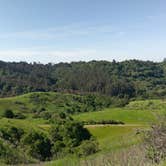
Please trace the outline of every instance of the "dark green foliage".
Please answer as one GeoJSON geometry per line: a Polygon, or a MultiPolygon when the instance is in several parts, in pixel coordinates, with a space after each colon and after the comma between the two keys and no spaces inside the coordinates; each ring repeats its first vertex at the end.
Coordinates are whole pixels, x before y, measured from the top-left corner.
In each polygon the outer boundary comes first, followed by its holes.
{"type": "Polygon", "coordinates": [[[27,151],[29,155],[33,157],[42,161],[43,161],[50,158],[51,156],[51,143],[47,136],[41,133],[34,131],[30,131],[32,132],[28,133],[23,137],[22,142],[24,146],[26,146],[27,151]]]}
{"type": "MultiPolygon", "coordinates": [[[[67,119],[62,122],[54,124],[51,129],[50,133],[53,146],[52,150],[54,157],[61,156],[63,156],[70,153],[75,153],[76,149],[81,145],[84,140],[89,140],[90,143],[90,141],[91,135],[87,129],[83,127],[83,124],[76,122],[70,119],[67,119]]],[[[80,149],[82,147],[79,147],[79,148],[80,149]]],[[[96,152],[95,150],[94,154],[96,152]]]]}
{"type": "Polygon", "coordinates": [[[25,115],[20,112],[15,113],[11,110],[10,109],[6,109],[3,114],[3,117],[13,119],[13,118],[18,119],[24,119],[27,117],[25,115]]]}
{"type": "MultiPolygon", "coordinates": [[[[0,62],[0,96],[9,96],[21,94],[30,92],[39,91],[59,91],[77,93],[84,93],[91,92],[109,95],[119,97],[144,97],[142,98],[150,97],[148,98],[157,97],[164,97],[166,88],[166,71],[165,62],[160,63],[156,63],[148,61],[129,60],[131,61],[118,62],[96,61],[87,62],[64,63],[54,64],[56,65],[48,64],[46,65],[34,63],[35,64],[29,64],[24,62],[16,63],[10,63],[0,62]]],[[[45,104],[45,100],[41,100],[33,97],[32,102],[45,104]]]]}
{"type": "Polygon", "coordinates": [[[3,117],[8,118],[14,118],[15,115],[14,114],[12,110],[8,109],[4,111],[3,117]]]}
{"type": "Polygon", "coordinates": [[[15,126],[7,126],[4,128],[0,129],[0,137],[5,140],[10,142],[12,144],[16,146],[19,144],[21,138],[24,133],[24,131],[22,129],[14,127],[15,126]]]}
{"type": "Polygon", "coordinates": [[[121,121],[109,120],[104,120],[98,121],[92,120],[90,121],[84,121],[83,124],[88,125],[102,124],[104,125],[105,124],[114,124],[118,125],[118,124],[122,125],[125,124],[125,123],[121,121]]]}

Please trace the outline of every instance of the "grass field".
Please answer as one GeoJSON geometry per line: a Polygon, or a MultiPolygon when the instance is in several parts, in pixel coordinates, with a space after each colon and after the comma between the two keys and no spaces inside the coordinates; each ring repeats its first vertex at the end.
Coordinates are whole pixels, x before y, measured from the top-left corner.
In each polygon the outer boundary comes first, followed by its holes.
{"type": "Polygon", "coordinates": [[[99,143],[99,148],[103,151],[112,151],[121,148],[127,147],[131,145],[139,143],[141,140],[141,135],[136,133],[139,131],[146,128],[145,126],[127,126],[123,125],[125,126],[111,126],[93,127],[88,127],[88,129],[92,135],[93,135],[98,139],[99,143]]]}
{"type": "Polygon", "coordinates": [[[102,111],[93,112],[87,113],[83,113],[72,117],[75,117],[73,118],[79,121],[88,121],[93,120],[97,121],[106,120],[114,120],[121,121],[127,124],[148,124],[154,121],[155,119],[154,112],[147,110],[129,110],[125,109],[121,108],[123,109],[106,109],[102,111]]]}

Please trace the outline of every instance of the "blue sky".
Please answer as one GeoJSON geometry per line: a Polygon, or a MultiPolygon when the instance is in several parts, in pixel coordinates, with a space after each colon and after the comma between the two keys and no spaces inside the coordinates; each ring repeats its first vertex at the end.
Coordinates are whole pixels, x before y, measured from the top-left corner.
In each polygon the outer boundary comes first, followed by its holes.
{"type": "Polygon", "coordinates": [[[107,60],[111,61],[114,59],[118,61],[129,59],[138,59],[145,60],[162,61],[166,56],[166,0],[0,0],[0,60],[11,61],[26,61],[31,62],[35,61],[45,63],[52,62],[52,63],[77,61],[102,60],[107,60]]]}

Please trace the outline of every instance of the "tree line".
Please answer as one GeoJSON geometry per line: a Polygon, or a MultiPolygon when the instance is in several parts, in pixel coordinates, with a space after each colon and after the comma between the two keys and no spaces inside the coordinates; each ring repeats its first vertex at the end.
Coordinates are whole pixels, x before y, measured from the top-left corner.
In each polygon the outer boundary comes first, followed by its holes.
{"type": "Polygon", "coordinates": [[[39,91],[58,91],[76,93],[86,93],[90,92],[119,97],[121,98],[128,97],[128,98],[135,97],[149,98],[158,97],[164,97],[166,94],[166,65],[165,61],[158,63],[148,61],[130,60],[128,61],[119,62],[113,61],[114,62],[102,61],[78,62],[67,63],[51,64],[30,63],[22,62],[17,63],[15,62],[6,62],[0,61],[0,95],[1,97],[18,95],[30,92],[39,91]]]}

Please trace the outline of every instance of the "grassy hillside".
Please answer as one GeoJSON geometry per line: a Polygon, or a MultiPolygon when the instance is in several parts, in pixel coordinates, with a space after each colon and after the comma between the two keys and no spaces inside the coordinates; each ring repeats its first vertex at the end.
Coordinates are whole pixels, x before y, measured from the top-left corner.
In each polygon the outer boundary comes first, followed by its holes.
{"type": "Polygon", "coordinates": [[[97,138],[99,142],[99,146],[102,151],[113,151],[117,149],[121,149],[138,143],[141,141],[141,136],[138,134],[137,133],[138,130],[141,130],[146,128],[146,126],[138,126],[140,125],[134,126],[129,126],[125,125],[123,126],[99,126],[93,127],[89,126],[88,129],[92,134],[93,135],[97,138]]]}
{"type": "MultiPolygon", "coordinates": [[[[145,163],[146,159],[144,158],[145,152],[138,147],[141,145],[143,136],[141,131],[149,130],[149,126],[154,122],[159,121],[157,116],[161,116],[165,113],[166,104],[165,100],[146,100],[144,101],[133,101],[129,103],[126,107],[120,108],[110,108],[95,112],[83,113],[73,116],[75,120],[82,121],[89,121],[93,120],[95,121],[110,120],[122,121],[126,123],[123,125],[87,125],[88,130],[97,138],[101,151],[97,154],[86,159],[82,159],[81,161],[76,158],[69,157],[64,159],[53,162],[46,164],[49,166],[58,166],[67,165],[71,166],[82,165],[82,166],[87,165],[95,165],[99,166],[103,164],[112,166],[112,165],[125,163],[129,165],[150,165],[145,163]]],[[[164,166],[166,163],[162,163],[159,165],[164,166]]]]}
{"type": "Polygon", "coordinates": [[[93,112],[89,113],[84,113],[77,115],[73,116],[74,118],[75,119],[81,121],[88,121],[93,120],[97,121],[106,120],[114,120],[121,121],[125,123],[132,124],[146,124],[154,121],[155,119],[155,117],[152,112],[151,112],[147,110],[126,110],[122,108],[123,109],[106,109],[102,111],[93,112]]]}
{"type": "Polygon", "coordinates": [[[148,124],[153,122],[157,120],[158,117],[156,116],[159,116],[165,113],[166,107],[166,100],[147,100],[143,101],[134,101],[129,103],[126,107],[120,108],[109,108],[102,110],[104,111],[99,111],[88,113],[82,113],[78,115],[73,116],[74,118],[75,119],[81,121],[89,121],[93,120],[97,121],[108,120],[112,120],[121,121],[127,124],[148,124]]]}
{"type": "MultiPolygon", "coordinates": [[[[21,128],[26,131],[36,130],[44,133],[47,135],[51,123],[49,120],[49,116],[47,119],[45,113],[49,113],[51,116],[61,112],[65,112],[72,115],[74,119],[80,122],[84,121],[84,122],[93,120],[94,121],[99,122],[103,120],[109,120],[120,121],[126,123],[123,125],[87,125],[85,126],[89,131],[98,141],[100,150],[97,155],[103,155],[132,147],[132,145],[139,145],[142,140],[142,135],[140,131],[147,129],[151,123],[155,122],[159,119],[157,116],[165,113],[166,107],[166,100],[155,100],[137,101],[133,101],[124,107],[118,108],[104,108],[107,106],[112,106],[108,104],[110,100],[105,100],[105,98],[99,98],[98,96],[80,95],[67,94],[61,93],[56,93],[50,92],[48,93],[30,93],[25,95],[7,98],[0,99],[0,122],[1,124],[0,129],[5,128],[10,125],[21,128]],[[12,110],[15,114],[20,113],[25,114],[25,119],[10,119],[2,117],[5,109],[6,110],[8,109],[12,110]]],[[[78,159],[73,158],[73,155],[70,159],[68,158],[47,164],[50,165],[64,165],[65,161],[67,164],[71,160],[77,163],[78,159]]],[[[54,119],[57,117],[55,115],[54,119]]],[[[93,160],[95,158],[92,156],[93,160]]]]}
{"type": "Polygon", "coordinates": [[[65,112],[71,114],[73,114],[83,112],[94,111],[99,110],[110,105],[111,104],[111,100],[110,98],[105,96],[101,97],[96,95],[78,95],[61,93],[47,92],[37,92],[35,93],[31,93],[19,96],[7,98],[1,98],[0,101],[0,115],[2,115],[4,110],[10,109],[11,110],[15,112],[13,113],[21,113],[27,116],[27,117],[31,117],[35,115],[39,117],[43,115],[43,117],[45,116],[45,112],[52,114],[53,113],[65,112]]]}

